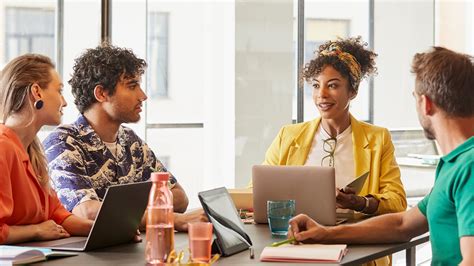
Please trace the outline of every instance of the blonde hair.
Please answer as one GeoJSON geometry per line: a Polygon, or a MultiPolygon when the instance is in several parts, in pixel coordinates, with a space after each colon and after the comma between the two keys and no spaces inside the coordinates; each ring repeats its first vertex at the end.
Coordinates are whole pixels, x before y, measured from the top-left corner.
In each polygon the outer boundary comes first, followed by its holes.
{"type": "MultiPolygon", "coordinates": [[[[26,54],[15,58],[8,63],[0,73],[0,118],[3,124],[8,117],[22,110],[27,104],[33,112],[33,107],[28,98],[32,85],[36,84],[45,89],[52,79],[49,71],[55,67],[50,58],[37,54],[26,54]]],[[[33,142],[27,148],[27,152],[38,180],[41,185],[45,186],[49,186],[49,178],[47,164],[42,144],[36,136],[33,142]]]]}

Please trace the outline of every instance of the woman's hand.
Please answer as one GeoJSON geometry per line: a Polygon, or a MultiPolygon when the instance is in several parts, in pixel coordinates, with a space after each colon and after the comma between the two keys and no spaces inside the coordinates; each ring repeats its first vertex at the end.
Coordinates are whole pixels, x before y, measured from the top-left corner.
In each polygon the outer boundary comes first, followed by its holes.
{"type": "Polygon", "coordinates": [[[342,190],[343,189],[336,189],[336,207],[338,208],[345,209],[349,209],[353,210],[360,211],[365,208],[365,199],[362,197],[355,195],[355,191],[352,189],[348,187],[347,187],[342,190]]]}
{"type": "Polygon", "coordinates": [[[35,236],[35,240],[54,240],[56,239],[70,237],[70,235],[62,226],[57,224],[52,220],[48,220],[46,221],[36,225],[35,236]]]}
{"type": "Polygon", "coordinates": [[[327,234],[327,231],[325,227],[319,224],[305,214],[300,214],[290,220],[289,225],[288,238],[296,237],[295,238],[298,242],[311,243],[320,243],[324,239],[327,234]]]}

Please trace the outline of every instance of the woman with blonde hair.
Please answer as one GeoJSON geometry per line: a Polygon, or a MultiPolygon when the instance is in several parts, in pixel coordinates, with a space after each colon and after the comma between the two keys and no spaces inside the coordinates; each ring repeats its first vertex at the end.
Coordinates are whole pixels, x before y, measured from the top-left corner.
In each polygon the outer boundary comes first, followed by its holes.
{"type": "Polygon", "coordinates": [[[43,125],[57,125],[61,122],[62,108],[67,105],[62,95],[62,84],[51,60],[47,57],[35,54],[26,54],[11,60],[0,73],[0,212],[0,244],[7,244],[38,240],[50,240],[68,237],[72,235],[87,235],[92,227],[93,222],[73,215],[62,206],[54,191],[50,186],[46,160],[37,133],[43,125]]]}

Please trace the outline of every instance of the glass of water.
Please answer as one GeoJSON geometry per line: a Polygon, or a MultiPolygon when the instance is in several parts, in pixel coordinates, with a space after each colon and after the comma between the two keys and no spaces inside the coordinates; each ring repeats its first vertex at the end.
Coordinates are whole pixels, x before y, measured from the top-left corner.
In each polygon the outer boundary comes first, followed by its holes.
{"type": "Polygon", "coordinates": [[[295,200],[280,200],[276,201],[267,201],[267,213],[268,221],[271,232],[273,236],[282,236],[282,237],[286,236],[288,232],[289,220],[294,216],[295,212],[295,200]]]}

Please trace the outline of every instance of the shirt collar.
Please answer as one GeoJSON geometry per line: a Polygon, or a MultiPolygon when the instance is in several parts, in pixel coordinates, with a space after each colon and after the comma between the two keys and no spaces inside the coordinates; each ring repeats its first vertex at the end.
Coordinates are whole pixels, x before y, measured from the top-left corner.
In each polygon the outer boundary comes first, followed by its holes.
{"type": "MultiPolygon", "coordinates": [[[[336,138],[338,141],[348,135],[352,133],[352,125],[348,125],[350,126],[347,128],[342,132],[336,136],[336,138]]],[[[325,130],[322,126],[322,124],[321,123],[318,129],[319,133],[321,139],[327,139],[331,138],[330,134],[327,132],[325,130]]]]}
{"type": "Polygon", "coordinates": [[[474,148],[474,136],[472,136],[463,143],[457,147],[452,151],[446,155],[441,158],[441,160],[446,161],[453,161],[461,154],[468,151],[469,150],[474,148]]]}
{"type": "Polygon", "coordinates": [[[29,160],[29,157],[19,137],[14,131],[3,124],[0,124],[0,135],[4,135],[12,141],[18,149],[20,158],[24,162],[29,160]]]}
{"type": "MultiPolygon", "coordinates": [[[[85,136],[88,141],[88,143],[92,144],[92,145],[101,149],[106,149],[106,145],[100,137],[95,131],[89,123],[83,114],[80,114],[78,118],[75,122],[75,126],[79,129],[79,133],[81,136],[85,136]]],[[[124,137],[124,129],[122,125],[119,127],[117,139],[118,144],[123,146],[125,144],[121,142],[125,141],[123,135],[124,137]]]]}

